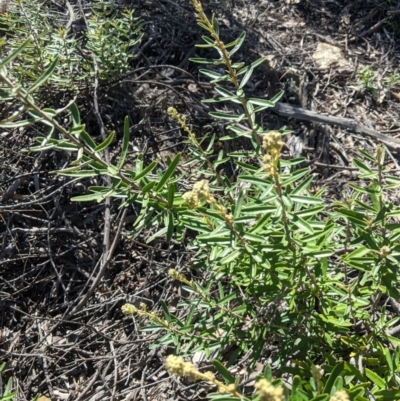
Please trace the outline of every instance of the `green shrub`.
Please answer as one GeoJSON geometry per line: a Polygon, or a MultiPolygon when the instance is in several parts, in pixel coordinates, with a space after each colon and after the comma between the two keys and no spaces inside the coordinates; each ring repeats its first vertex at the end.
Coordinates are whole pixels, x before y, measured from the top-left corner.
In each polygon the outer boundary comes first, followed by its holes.
{"type": "MultiPolygon", "coordinates": [[[[313,182],[313,177],[301,158],[289,160],[280,157],[286,130],[267,131],[260,126],[258,116],[261,111],[274,106],[282,94],[278,94],[272,99],[248,98],[244,89],[254,70],[265,59],[259,59],[248,65],[232,58],[244,43],[245,35],[226,45],[219,39],[219,27],[215,16],[209,21],[198,0],[192,0],[199,25],[209,33],[200,47],[216,50],[217,58],[196,58],[191,60],[208,67],[200,70],[215,86],[216,98],[202,100],[207,103],[234,102],[241,114],[210,112],[214,118],[229,122],[227,135],[221,141],[249,140],[251,150],[214,153],[215,134],[199,139],[174,107],[169,107],[168,113],[188,135],[189,158],[181,164],[179,154],[167,161],[167,169],[158,169],[158,160],[145,166],[142,157],[137,157],[135,169],[124,169],[130,138],[128,119],[125,120],[122,149],[116,165],[106,163],[103,152],[113,142],[114,132],[98,145],[81,124],[78,108],[73,102],[68,109],[72,117],[72,126],[67,129],[57,121],[63,110],[43,109],[36,106],[32,90],[21,89],[15,77],[8,77],[5,66],[29,49],[29,41],[25,43],[0,64],[2,83],[8,87],[6,96],[17,98],[31,118],[22,121],[16,116],[0,125],[4,127],[22,125],[40,121],[50,127],[47,137],[37,138],[39,145],[28,150],[39,151],[55,148],[77,154],[76,160],[69,167],[56,173],[73,177],[111,176],[112,187],[89,187],[89,194],[74,198],[74,201],[101,201],[107,197],[123,198],[123,208],[133,204],[140,207],[140,214],[132,228],[135,233],[156,226],[162,227],[146,240],[150,242],[159,237],[181,241],[185,230],[194,233],[190,246],[195,255],[188,273],[198,270],[208,278],[204,286],[173,268],[170,272],[171,278],[179,281],[192,296],[179,302],[174,315],[163,302],[163,315],[127,304],[121,309],[125,315],[137,314],[151,322],[145,331],[165,333],[153,346],[172,345],[180,356],[204,353],[205,357],[225,359],[227,367],[216,361],[213,366],[225,381],[220,383],[212,373],[200,373],[181,359],[171,359],[167,367],[172,374],[213,382],[226,395],[210,395],[212,399],[307,400],[366,400],[363,394],[366,389],[371,399],[382,400],[400,398],[399,381],[400,341],[395,335],[400,318],[391,316],[387,309],[387,301],[400,299],[398,284],[400,208],[387,200],[387,196],[400,185],[400,180],[384,168],[385,152],[380,146],[373,155],[360,150],[360,157],[354,160],[361,184],[347,184],[347,194],[343,200],[332,201],[313,182]],[[242,396],[239,379],[233,377],[227,368],[245,355],[251,368],[263,355],[276,373],[292,379],[290,387],[281,379],[272,379],[272,369],[268,366],[257,384],[258,396],[242,396]],[[183,176],[193,182],[193,189],[183,193],[179,183],[183,176]],[[231,165],[237,168],[233,182],[220,169],[231,165]],[[60,139],[53,138],[54,129],[62,135],[60,139]],[[185,172],[186,166],[193,166],[191,175],[185,172]],[[225,72],[217,71],[217,66],[223,66],[225,72]]],[[[57,71],[54,61],[33,85],[34,89],[45,83],[57,71]]]]}
{"type": "Polygon", "coordinates": [[[91,16],[86,18],[87,26],[82,21],[83,29],[75,33],[71,27],[65,28],[65,22],[59,20],[49,6],[42,2],[21,0],[13,6],[9,5],[7,14],[0,14],[0,28],[4,36],[2,46],[2,57],[6,56],[29,40],[24,49],[23,57],[18,56],[14,62],[8,65],[8,75],[26,87],[37,81],[56,59],[57,63],[46,85],[58,90],[71,90],[75,91],[84,86],[91,85],[97,68],[98,79],[105,81],[117,78],[128,70],[130,61],[135,57],[134,47],[142,38],[140,21],[134,17],[134,10],[115,11],[112,3],[102,0],[95,0],[92,5],[91,16]]]}

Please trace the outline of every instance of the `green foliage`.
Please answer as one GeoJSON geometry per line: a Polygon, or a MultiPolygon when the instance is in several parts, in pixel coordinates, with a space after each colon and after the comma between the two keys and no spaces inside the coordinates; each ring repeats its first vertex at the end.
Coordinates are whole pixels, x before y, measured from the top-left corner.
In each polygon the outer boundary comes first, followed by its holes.
{"type": "Polygon", "coordinates": [[[377,96],[377,89],[375,79],[375,73],[372,67],[370,66],[364,66],[357,74],[357,75],[359,79],[359,84],[362,90],[366,92],[368,92],[375,96],[377,96]]]}
{"type": "Polygon", "coordinates": [[[13,383],[12,377],[9,378],[3,390],[2,379],[1,375],[5,367],[6,363],[2,363],[1,365],[0,363],[0,401],[3,401],[12,400],[16,397],[17,393],[16,391],[13,392],[11,391],[12,387],[12,381],[13,383]]]}
{"type": "Polygon", "coordinates": [[[389,73],[389,76],[384,79],[384,82],[387,87],[391,89],[399,85],[400,83],[400,75],[397,71],[389,73]]]}
{"type": "Polygon", "coordinates": [[[82,25],[82,29],[75,34],[72,28],[65,29],[65,23],[58,21],[47,4],[34,1],[21,0],[13,6],[9,5],[7,14],[0,14],[0,28],[6,40],[2,47],[3,56],[11,53],[17,49],[24,43],[29,40],[22,56],[17,58],[13,64],[9,65],[8,75],[21,84],[27,87],[38,79],[56,59],[58,61],[47,84],[58,90],[77,90],[82,84],[91,82],[97,65],[98,77],[103,80],[114,79],[128,70],[130,61],[134,56],[134,47],[142,38],[140,22],[134,15],[134,10],[114,11],[111,3],[101,0],[96,0],[92,5],[92,15],[87,18],[87,29],[82,25]]]}
{"type": "Polygon", "coordinates": [[[99,74],[99,78],[106,81],[117,77],[125,73],[128,69],[130,61],[134,58],[134,46],[138,44],[143,36],[140,32],[141,27],[138,18],[134,17],[134,10],[114,11],[112,3],[99,0],[99,2],[94,4],[92,17],[88,19],[88,28],[86,33],[87,41],[86,46],[93,53],[98,64],[99,74]]]}
{"type": "MultiPolygon", "coordinates": [[[[357,74],[359,81],[359,85],[361,89],[365,92],[371,93],[374,97],[378,97],[378,90],[376,73],[371,66],[366,66],[361,69],[357,74]]],[[[383,78],[383,85],[389,89],[395,89],[400,83],[400,75],[395,71],[390,73],[383,78]]]]}
{"type": "MultiPolygon", "coordinates": [[[[304,159],[281,160],[279,156],[284,130],[269,132],[260,125],[262,111],[274,106],[282,94],[270,99],[248,98],[245,85],[264,58],[248,64],[233,59],[245,40],[245,34],[226,45],[220,40],[217,18],[208,19],[202,11],[201,4],[194,0],[199,25],[208,32],[201,47],[215,51],[219,57],[191,59],[207,68],[199,70],[215,84],[216,98],[202,100],[210,104],[233,102],[240,106],[238,114],[213,111],[209,113],[216,119],[229,122],[227,135],[219,140],[249,140],[251,150],[215,154],[216,134],[198,140],[188,127],[184,117],[171,107],[168,112],[188,135],[189,157],[183,164],[179,153],[162,167],[156,160],[146,166],[141,155],[133,168],[124,168],[130,142],[130,127],[126,118],[121,152],[115,164],[106,163],[104,152],[113,142],[113,132],[101,143],[96,142],[82,124],[78,108],[73,102],[61,110],[38,107],[34,97],[36,89],[62,75],[52,55],[27,85],[26,76],[9,67],[13,60],[34,61],[31,54],[35,46],[30,40],[20,43],[0,64],[0,79],[4,85],[3,98],[19,100],[19,112],[0,123],[1,127],[18,127],[40,122],[48,127],[47,135],[37,138],[38,145],[28,151],[56,149],[73,154],[76,158],[69,167],[54,173],[71,177],[110,176],[112,187],[89,186],[89,194],[74,198],[74,202],[101,201],[107,197],[122,198],[124,208],[133,204],[141,209],[132,230],[134,234],[151,227],[158,227],[148,243],[159,237],[181,241],[186,229],[194,235],[190,245],[195,254],[192,267],[208,277],[206,284],[202,285],[174,270],[169,273],[192,295],[180,302],[173,314],[164,302],[161,317],[153,311],[127,306],[123,309],[126,314],[136,313],[151,321],[144,331],[163,334],[153,346],[172,345],[180,356],[203,352],[205,357],[224,359],[225,365],[215,362],[215,368],[229,386],[233,378],[228,368],[246,354],[251,369],[272,344],[268,358],[276,373],[292,378],[292,388],[285,387],[285,400],[328,400],[344,388],[351,400],[365,401],[365,389],[375,401],[400,398],[399,377],[400,340],[392,332],[400,317],[392,318],[386,309],[387,300],[400,298],[399,288],[400,230],[400,208],[387,200],[387,195],[400,186],[400,179],[384,169],[385,152],[379,147],[374,155],[362,151],[354,161],[361,183],[348,185],[346,198],[333,203],[324,196],[324,189],[316,189],[310,171],[302,166],[304,159]],[[179,183],[183,176],[195,183],[192,191],[183,193],[179,183]],[[58,123],[60,114],[67,112],[71,117],[72,124],[67,128],[58,123]],[[232,181],[220,169],[237,166],[236,180],[232,181]],[[322,366],[327,376],[316,377],[314,362],[322,366]],[[193,166],[191,176],[184,168],[193,166]],[[222,66],[225,72],[217,71],[215,66],[222,66]]],[[[126,39],[127,46],[134,44],[123,34],[129,25],[103,20],[97,15],[98,37],[95,28],[87,34],[100,69],[104,69],[104,80],[114,71],[121,73],[130,56],[117,65],[103,49],[104,44],[99,38],[107,36],[102,29],[126,39]]],[[[359,75],[366,88],[374,89],[372,70],[364,69],[359,75]]],[[[271,368],[267,368],[263,376],[274,386],[284,386],[282,379],[273,380],[271,368]]],[[[233,395],[211,394],[209,398],[228,401],[233,395]]],[[[129,27],[136,36],[135,19],[129,27]]]]}
{"type": "MultiPolygon", "coordinates": [[[[12,377],[9,378],[6,384],[3,389],[2,373],[5,369],[6,363],[1,363],[0,366],[0,401],[4,401],[13,400],[15,399],[17,395],[17,391],[11,391],[12,387],[13,379],[12,377]]],[[[40,394],[37,394],[32,401],[36,401],[40,398],[40,394]]]]}

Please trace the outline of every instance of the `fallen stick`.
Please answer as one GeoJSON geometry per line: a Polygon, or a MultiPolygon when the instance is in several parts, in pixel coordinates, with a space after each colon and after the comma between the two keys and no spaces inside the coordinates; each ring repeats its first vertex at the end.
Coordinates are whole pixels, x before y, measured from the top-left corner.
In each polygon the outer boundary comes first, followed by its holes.
{"type": "Polygon", "coordinates": [[[360,124],[353,120],[348,118],[342,118],[320,114],[319,113],[303,109],[299,107],[285,103],[278,102],[271,110],[279,115],[292,118],[324,124],[335,125],[361,133],[380,140],[387,143],[395,143],[400,145],[400,139],[389,137],[380,133],[377,131],[360,124]]]}

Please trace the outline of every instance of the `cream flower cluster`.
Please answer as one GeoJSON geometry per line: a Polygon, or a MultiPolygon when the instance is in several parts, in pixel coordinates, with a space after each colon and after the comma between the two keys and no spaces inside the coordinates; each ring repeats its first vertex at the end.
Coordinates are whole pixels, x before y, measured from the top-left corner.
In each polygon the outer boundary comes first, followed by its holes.
{"type": "Polygon", "coordinates": [[[208,371],[204,373],[199,372],[193,364],[189,362],[185,362],[181,357],[171,355],[166,358],[165,368],[172,374],[179,377],[186,376],[188,380],[192,382],[200,380],[211,382],[216,385],[220,393],[227,393],[239,398],[242,396],[236,390],[235,384],[231,384],[227,385],[217,380],[212,372],[208,371]]]}
{"type": "Polygon", "coordinates": [[[281,150],[283,145],[283,141],[281,139],[281,133],[278,131],[271,131],[268,135],[264,136],[263,140],[263,144],[262,146],[265,152],[266,152],[263,158],[264,168],[271,176],[277,176],[277,168],[279,160],[281,150]]]}
{"type": "Polygon", "coordinates": [[[260,401],[284,401],[284,391],[282,387],[281,386],[275,387],[267,380],[265,379],[261,379],[255,384],[255,388],[257,389],[260,396],[260,401]]]}
{"type": "Polygon", "coordinates": [[[329,401],[350,401],[350,400],[349,396],[345,390],[342,390],[337,392],[332,396],[330,397],[329,401]]]}

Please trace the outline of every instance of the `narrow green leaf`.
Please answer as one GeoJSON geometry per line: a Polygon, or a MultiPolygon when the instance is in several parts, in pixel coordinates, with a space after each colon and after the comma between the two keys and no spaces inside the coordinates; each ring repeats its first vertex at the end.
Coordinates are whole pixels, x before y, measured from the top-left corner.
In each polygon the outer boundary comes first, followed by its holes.
{"type": "Polygon", "coordinates": [[[168,202],[167,206],[169,210],[170,209],[173,207],[175,195],[175,185],[173,184],[171,184],[168,189],[168,202]]]}
{"type": "Polygon", "coordinates": [[[181,155],[181,153],[177,153],[175,157],[170,163],[167,169],[161,178],[159,182],[155,188],[155,191],[159,192],[174,173],[179,162],[181,155]]]}
{"type": "Polygon", "coordinates": [[[220,79],[224,76],[214,71],[209,70],[205,69],[199,69],[199,72],[208,77],[214,79],[220,79]]]}
{"type": "Polygon", "coordinates": [[[284,91],[279,91],[281,92],[278,92],[275,96],[270,99],[271,102],[275,104],[274,105],[281,99],[284,94],[284,91]]]}
{"type": "Polygon", "coordinates": [[[398,177],[389,176],[385,176],[385,181],[391,185],[388,185],[383,188],[385,189],[391,189],[398,188],[400,185],[400,178],[398,177]]]}
{"type": "Polygon", "coordinates": [[[197,24],[204,29],[210,32],[210,28],[203,23],[199,21],[198,20],[197,24]]]}
{"type": "Polygon", "coordinates": [[[120,170],[124,165],[126,160],[128,149],[130,137],[130,134],[129,119],[127,115],[124,120],[124,125],[123,140],[120,158],[117,165],[117,169],[120,170]]]}
{"type": "MultiPolygon", "coordinates": [[[[265,244],[266,242],[266,238],[263,236],[258,235],[251,233],[246,233],[244,236],[245,239],[251,242],[256,243],[265,244]]],[[[255,245],[254,243],[253,245],[255,245]]]]}
{"type": "Polygon", "coordinates": [[[366,227],[366,222],[364,219],[364,215],[355,211],[343,208],[338,208],[340,209],[335,209],[336,212],[352,222],[362,227],[366,227]]]}
{"type": "Polygon", "coordinates": [[[189,327],[193,330],[191,326],[190,326],[193,319],[194,314],[196,310],[196,306],[194,303],[190,308],[189,312],[186,318],[185,325],[184,323],[185,327],[189,327]]]}
{"type": "Polygon", "coordinates": [[[170,322],[174,319],[173,318],[168,309],[168,307],[164,300],[161,300],[161,305],[163,312],[164,316],[168,323],[172,323],[170,322]]]}
{"type": "Polygon", "coordinates": [[[271,366],[268,364],[267,364],[264,369],[263,374],[263,378],[264,378],[270,382],[272,381],[272,376],[273,378],[271,366]]]}
{"type": "Polygon", "coordinates": [[[214,360],[213,363],[214,367],[223,378],[226,384],[230,384],[235,383],[235,379],[234,377],[222,363],[217,360],[214,360]]]}
{"type": "MultiPolygon", "coordinates": [[[[54,145],[55,147],[55,148],[66,151],[76,151],[80,149],[81,148],[77,145],[70,143],[71,142],[57,141],[59,142],[54,145]]],[[[49,142],[52,143],[52,142],[53,141],[49,142]]]]}
{"type": "Polygon", "coordinates": [[[229,264],[238,258],[242,255],[242,251],[240,250],[236,250],[230,253],[219,261],[220,264],[223,265],[229,264]]]}
{"type": "Polygon", "coordinates": [[[143,187],[142,186],[142,190],[143,194],[145,194],[149,192],[149,191],[153,189],[153,188],[156,184],[156,181],[152,181],[150,182],[143,187]]]}
{"type": "Polygon", "coordinates": [[[13,379],[14,378],[10,377],[7,382],[5,387],[3,396],[1,399],[1,400],[5,400],[4,399],[3,397],[8,395],[12,394],[11,391],[13,380],[13,379]]]}
{"type": "Polygon", "coordinates": [[[367,368],[365,368],[365,373],[369,380],[370,380],[381,389],[385,388],[385,380],[383,379],[377,374],[371,370],[367,368]]]}
{"type": "Polygon", "coordinates": [[[271,182],[270,182],[265,179],[256,177],[252,175],[242,175],[238,177],[239,181],[246,182],[244,183],[254,184],[262,188],[267,188],[271,186],[272,185],[271,182]]]}
{"type": "Polygon", "coordinates": [[[353,159],[353,163],[363,175],[367,175],[367,176],[371,175],[375,175],[377,173],[375,173],[366,165],[361,161],[357,159],[353,159]]]}
{"type": "Polygon", "coordinates": [[[293,214],[303,218],[306,217],[317,215],[318,213],[323,211],[325,208],[325,206],[321,205],[323,206],[319,206],[311,208],[307,208],[299,211],[295,211],[293,214]]]}
{"type": "Polygon", "coordinates": [[[304,253],[311,257],[313,257],[317,259],[326,258],[331,256],[335,253],[334,252],[329,250],[311,251],[308,252],[305,248],[304,251],[304,253]]]}
{"type": "Polygon", "coordinates": [[[308,223],[304,220],[297,216],[296,216],[293,222],[299,229],[308,234],[313,234],[314,232],[314,231],[310,224],[308,223]]]}
{"type": "Polygon", "coordinates": [[[386,339],[390,341],[394,347],[400,347],[400,339],[393,336],[388,335],[387,334],[386,339]]]}
{"type": "Polygon", "coordinates": [[[307,204],[311,205],[316,204],[323,204],[323,201],[324,200],[313,197],[302,196],[290,195],[290,199],[295,202],[307,204]]]}
{"type": "Polygon", "coordinates": [[[81,164],[81,163],[84,153],[83,154],[84,150],[83,147],[80,147],[78,150],[76,160],[75,160],[72,162],[71,163],[72,166],[81,164]]]}
{"type": "Polygon", "coordinates": [[[206,49],[212,48],[216,45],[212,44],[213,45],[209,44],[196,44],[195,47],[200,48],[208,48],[206,49]]]}
{"type": "Polygon", "coordinates": [[[169,242],[171,241],[174,231],[174,218],[172,213],[167,213],[167,225],[166,223],[167,228],[167,232],[166,241],[169,242]]]}
{"type": "Polygon", "coordinates": [[[85,170],[83,170],[75,172],[69,172],[65,173],[62,169],[61,171],[55,171],[54,173],[61,175],[72,177],[86,178],[91,177],[97,176],[101,175],[105,173],[105,171],[85,170]]]}
{"type": "Polygon", "coordinates": [[[371,251],[370,249],[364,246],[361,246],[346,256],[346,259],[357,258],[361,258],[370,253],[371,251]]]}
{"type": "Polygon", "coordinates": [[[203,58],[190,58],[189,60],[195,63],[202,64],[206,64],[211,65],[209,64],[216,65],[222,64],[222,60],[209,59],[203,58]]]}
{"type": "Polygon", "coordinates": [[[235,101],[231,99],[226,97],[215,97],[217,98],[202,99],[201,102],[207,104],[217,103],[226,102],[231,100],[233,101],[235,101]]]}
{"type": "Polygon", "coordinates": [[[118,174],[118,170],[115,166],[111,165],[110,164],[107,168],[108,173],[112,176],[117,176],[118,174]]]}
{"type": "Polygon", "coordinates": [[[246,243],[245,248],[249,256],[256,262],[262,264],[264,261],[264,257],[260,253],[259,254],[255,248],[247,244],[246,243]]]}
{"type": "Polygon", "coordinates": [[[112,131],[105,140],[94,148],[95,153],[96,152],[99,152],[105,149],[112,143],[114,139],[115,133],[116,132],[112,131]]]}
{"type": "Polygon", "coordinates": [[[224,97],[228,100],[234,101],[236,103],[241,104],[240,99],[239,101],[239,96],[233,93],[222,87],[218,86],[216,86],[215,89],[215,91],[224,97]]]}
{"type": "Polygon", "coordinates": [[[78,196],[71,198],[71,201],[76,202],[82,202],[95,201],[99,202],[105,199],[103,195],[98,193],[93,193],[95,194],[91,194],[78,196]]]}
{"type": "Polygon", "coordinates": [[[209,114],[213,117],[219,119],[229,120],[238,122],[242,120],[244,117],[244,115],[236,116],[238,115],[225,113],[219,112],[210,112],[209,114]]]}
{"type": "Polygon", "coordinates": [[[253,68],[249,68],[242,79],[240,83],[240,84],[239,88],[243,88],[251,77],[253,73],[254,69],[253,68]]]}
{"type": "Polygon", "coordinates": [[[95,142],[92,138],[86,131],[82,131],[79,136],[79,137],[90,149],[94,151],[94,150],[96,147],[97,146],[95,142]]]}
{"type": "Polygon", "coordinates": [[[7,395],[3,395],[0,399],[1,401],[5,401],[12,400],[16,397],[17,393],[16,391],[14,392],[13,392],[7,395]]]}
{"type": "Polygon", "coordinates": [[[237,42],[235,46],[229,53],[230,57],[231,56],[237,52],[241,47],[243,44],[246,37],[246,33],[244,32],[242,32],[239,37],[236,41],[237,42]]]}
{"type": "Polygon", "coordinates": [[[28,89],[27,93],[33,93],[36,89],[42,85],[50,78],[56,67],[58,62],[58,57],[54,57],[56,58],[54,59],[46,70],[36,82],[28,89]]]}
{"type": "Polygon", "coordinates": [[[300,195],[307,190],[309,186],[313,180],[314,177],[313,176],[309,176],[302,182],[296,185],[294,189],[292,190],[291,195],[291,196],[296,195],[300,195]]]}
{"type": "Polygon", "coordinates": [[[215,42],[215,40],[209,37],[202,35],[202,38],[206,43],[214,46],[215,42]]]}
{"type": "Polygon", "coordinates": [[[24,49],[30,42],[30,39],[29,39],[24,42],[15,50],[0,63],[0,69],[1,69],[13,61],[24,49]]]}
{"type": "MultiPolygon", "coordinates": [[[[231,125],[226,128],[232,131],[236,134],[236,137],[240,137],[241,136],[249,138],[253,137],[252,136],[252,134],[250,130],[245,130],[241,128],[237,127],[233,125],[231,125]]],[[[230,137],[223,137],[219,139],[222,140],[231,139],[230,137]]]]}
{"type": "MultiPolygon", "coordinates": [[[[249,216],[247,215],[256,216],[262,216],[266,214],[272,213],[276,211],[276,206],[274,205],[264,205],[258,204],[260,205],[251,205],[242,207],[242,213],[241,211],[242,216],[249,216]]],[[[276,197],[274,197],[270,199],[274,199],[276,197]]]]}
{"type": "Polygon", "coordinates": [[[264,99],[251,98],[248,100],[250,104],[264,106],[270,107],[274,107],[275,104],[270,100],[264,99]]]}
{"type": "Polygon", "coordinates": [[[163,228],[151,236],[146,240],[146,244],[148,244],[150,243],[157,238],[158,238],[165,235],[167,232],[168,227],[163,227],[163,228]]]}
{"type": "Polygon", "coordinates": [[[367,188],[362,187],[358,185],[353,184],[349,184],[349,187],[355,190],[355,192],[360,193],[372,195],[377,193],[377,191],[372,188],[369,187],[367,188]]]}
{"type": "Polygon", "coordinates": [[[153,171],[153,169],[157,166],[158,162],[156,161],[151,162],[147,167],[137,174],[135,176],[134,181],[138,181],[146,176],[153,171]]]}
{"type": "Polygon", "coordinates": [[[73,127],[80,126],[81,126],[81,122],[79,110],[76,104],[77,103],[72,103],[69,108],[70,108],[71,115],[73,124],[73,127]]]}
{"type": "Polygon", "coordinates": [[[212,24],[215,32],[218,37],[219,34],[219,26],[216,16],[215,18],[215,14],[213,12],[212,19],[212,24]]]}
{"type": "Polygon", "coordinates": [[[309,171],[306,167],[306,169],[301,169],[295,172],[289,176],[288,177],[284,176],[283,175],[282,182],[282,186],[286,186],[291,184],[295,182],[301,178],[305,175],[309,173],[309,171]]]}
{"type": "Polygon", "coordinates": [[[223,294],[220,298],[222,298],[218,301],[218,305],[224,305],[237,298],[239,296],[235,293],[232,293],[228,295],[224,297],[223,298],[223,294]]]}
{"type": "MultiPolygon", "coordinates": [[[[391,375],[393,375],[395,372],[392,357],[390,352],[388,348],[383,347],[382,343],[381,345],[380,343],[381,348],[381,352],[384,354],[386,361],[386,363],[389,369],[391,375]]],[[[387,327],[389,327],[393,325],[394,324],[390,325],[388,323],[387,327]]],[[[396,322],[397,324],[397,321],[396,322]]]]}
{"type": "Polygon", "coordinates": [[[234,218],[236,218],[240,217],[241,211],[243,204],[244,199],[245,191],[241,190],[239,193],[235,206],[234,213],[234,218]]]}
{"type": "Polygon", "coordinates": [[[359,152],[362,155],[368,160],[375,164],[376,163],[375,161],[375,157],[371,155],[365,151],[360,149],[359,152]]]}
{"type": "Polygon", "coordinates": [[[344,367],[344,361],[340,361],[334,368],[329,376],[329,377],[324,387],[323,392],[329,394],[330,394],[334,384],[337,378],[338,377],[342,374],[344,367]]]}
{"type": "Polygon", "coordinates": [[[241,69],[237,74],[238,76],[243,74],[249,71],[250,70],[254,70],[257,66],[261,64],[266,60],[265,57],[262,57],[260,58],[249,65],[241,69]]]}
{"type": "Polygon", "coordinates": [[[7,129],[23,127],[31,125],[37,122],[42,120],[42,117],[38,117],[36,118],[32,118],[24,120],[22,120],[14,122],[8,122],[0,123],[0,128],[9,128],[7,129]]]}

